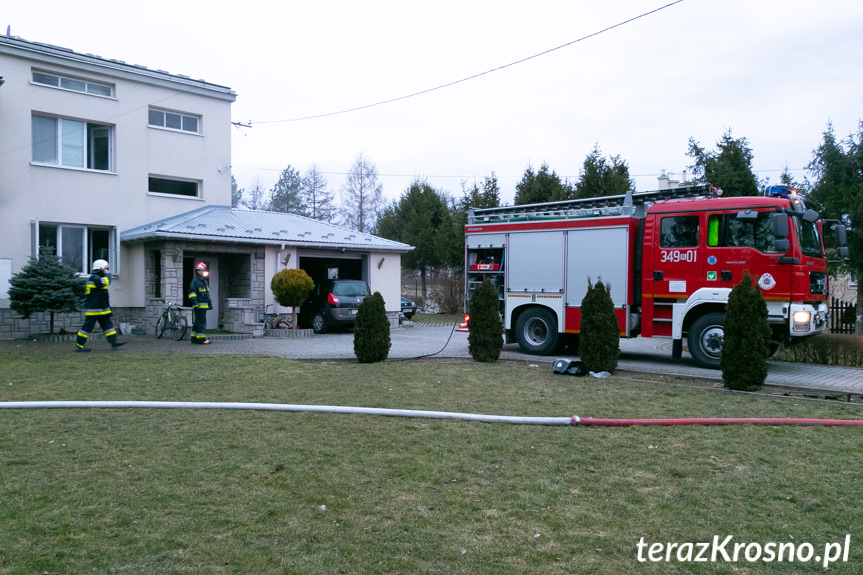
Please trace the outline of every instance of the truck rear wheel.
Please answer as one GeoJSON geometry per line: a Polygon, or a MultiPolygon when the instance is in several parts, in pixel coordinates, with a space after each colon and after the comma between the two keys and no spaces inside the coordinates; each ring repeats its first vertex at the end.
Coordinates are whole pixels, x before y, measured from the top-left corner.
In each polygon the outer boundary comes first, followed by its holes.
{"type": "Polygon", "coordinates": [[[715,312],[706,314],[698,319],[690,326],[687,339],[689,352],[698,364],[703,367],[716,369],[720,367],[720,359],[724,338],[724,329],[725,313],[715,312]]]}
{"type": "Polygon", "coordinates": [[[522,351],[534,355],[546,355],[552,353],[558,348],[559,338],[556,319],[549,310],[542,308],[533,308],[521,314],[516,323],[516,338],[522,351]]]}

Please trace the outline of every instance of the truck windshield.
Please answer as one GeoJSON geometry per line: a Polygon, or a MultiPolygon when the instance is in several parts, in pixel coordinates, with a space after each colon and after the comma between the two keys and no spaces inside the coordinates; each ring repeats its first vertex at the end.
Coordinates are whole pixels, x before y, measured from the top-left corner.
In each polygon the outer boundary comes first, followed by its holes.
{"type": "Polygon", "coordinates": [[[816,223],[806,221],[799,217],[793,217],[799,240],[802,253],[809,256],[822,258],[824,255],[822,249],[822,245],[819,231],[816,223]]]}

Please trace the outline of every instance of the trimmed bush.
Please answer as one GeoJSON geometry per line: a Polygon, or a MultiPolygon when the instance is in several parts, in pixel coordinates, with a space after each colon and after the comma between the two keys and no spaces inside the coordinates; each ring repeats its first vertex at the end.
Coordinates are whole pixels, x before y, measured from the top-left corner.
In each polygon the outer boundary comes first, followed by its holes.
{"type": "Polygon", "coordinates": [[[387,318],[384,299],[378,291],[370,296],[365,298],[358,308],[354,330],[354,351],[359,363],[372,363],[386,360],[391,345],[389,320],[387,318]]]}
{"type": "Polygon", "coordinates": [[[581,313],[579,345],[578,349],[580,358],[589,370],[595,372],[606,371],[612,374],[617,367],[620,352],[619,347],[620,330],[617,318],[614,312],[614,305],[610,295],[610,285],[604,285],[599,279],[594,286],[588,277],[588,288],[587,293],[581,304],[581,313]]]}
{"type": "Polygon", "coordinates": [[[304,269],[284,269],[272,276],[271,283],[271,290],[275,298],[279,305],[292,308],[292,327],[297,328],[296,308],[302,305],[314,287],[314,282],[304,269]]]}
{"type": "Polygon", "coordinates": [[[766,379],[771,335],[771,331],[767,321],[768,311],[760,290],[746,270],[742,279],[732,290],[729,296],[724,327],[724,338],[720,362],[725,387],[736,390],[753,391],[760,389],[766,379]]]}
{"type": "Polygon", "coordinates": [[[499,311],[499,301],[496,289],[486,277],[482,283],[473,291],[469,303],[468,336],[469,352],[475,361],[486,362],[495,362],[499,357],[503,345],[502,326],[499,311]]]}

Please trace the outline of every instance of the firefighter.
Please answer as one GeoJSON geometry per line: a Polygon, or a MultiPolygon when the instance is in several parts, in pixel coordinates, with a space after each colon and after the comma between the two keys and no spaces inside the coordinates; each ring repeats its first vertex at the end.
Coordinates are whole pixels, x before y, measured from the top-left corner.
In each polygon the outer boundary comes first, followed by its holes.
{"type": "Polygon", "coordinates": [[[191,344],[209,344],[210,340],[206,336],[206,313],[211,307],[209,291],[207,267],[205,263],[201,262],[195,266],[195,276],[190,284],[188,296],[193,303],[193,322],[191,334],[191,344]]]}
{"type": "Polygon", "coordinates": [[[84,306],[85,321],[77,333],[76,342],[76,352],[90,352],[86,345],[93,327],[98,322],[107,340],[115,350],[128,342],[117,342],[117,331],[113,326],[111,319],[112,313],[110,307],[108,290],[111,277],[109,270],[109,265],[107,261],[100,259],[93,262],[92,271],[87,281],[85,292],[86,296],[84,306]]]}

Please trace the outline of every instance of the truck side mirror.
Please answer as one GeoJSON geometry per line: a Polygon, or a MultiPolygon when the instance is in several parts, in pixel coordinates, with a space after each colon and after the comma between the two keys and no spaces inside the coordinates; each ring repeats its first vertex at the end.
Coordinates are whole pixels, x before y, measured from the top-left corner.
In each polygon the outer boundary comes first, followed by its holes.
{"type": "Polygon", "coordinates": [[[846,246],[842,246],[837,248],[837,256],[843,259],[847,259],[850,255],[849,248],[846,246]]]}
{"type": "Polygon", "coordinates": [[[833,227],[836,240],[838,246],[846,246],[847,242],[847,233],[846,226],[842,225],[837,225],[833,227]]]}
{"type": "Polygon", "coordinates": [[[804,212],[803,217],[804,221],[811,223],[816,222],[820,217],[817,211],[810,209],[808,209],[804,212]]]}
{"type": "Polygon", "coordinates": [[[784,213],[774,213],[772,218],[773,232],[776,237],[782,239],[787,238],[789,231],[788,216],[784,213]]]}

